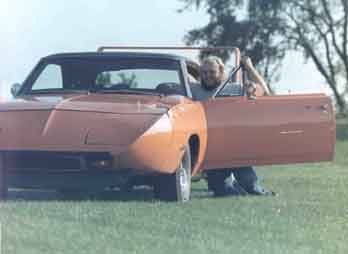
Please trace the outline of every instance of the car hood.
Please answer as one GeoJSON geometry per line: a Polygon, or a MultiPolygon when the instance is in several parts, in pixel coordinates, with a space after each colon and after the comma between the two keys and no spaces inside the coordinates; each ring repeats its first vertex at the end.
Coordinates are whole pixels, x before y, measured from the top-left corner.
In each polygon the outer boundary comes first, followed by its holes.
{"type": "Polygon", "coordinates": [[[67,96],[26,96],[4,103],[0,103],[0,150],[54,150],[85,151],[103,149],[107,146],[111,146],[122,152],[167,112],[169,108],[187,99],[181,96],[150,96],[103,94],[80,94],[67,96]]]}
{"type": "Polygon", "coordinates": [[[0,112],[8,111],[57,110],[75,111],[122,114],[162,114],[168,111],[173,106],[186,99],[181,96],[162,96],[118,94],[79,94],[77,95],[42,95],[22,96],[6,102],[0,103],[0,112]]]}

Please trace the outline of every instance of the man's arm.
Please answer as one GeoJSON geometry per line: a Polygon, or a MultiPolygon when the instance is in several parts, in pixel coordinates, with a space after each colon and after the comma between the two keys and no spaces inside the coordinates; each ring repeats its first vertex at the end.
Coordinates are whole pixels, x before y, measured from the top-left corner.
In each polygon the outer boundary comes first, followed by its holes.
{"type": "Polygon", "coordinates": [[[252,80],[253,81],[258,85],[257,90],[262,90],[261,94],[266,95],[270,95],[270,92],[268,87],[264,79],[255,68],[252,63],[251,59],[248,57],[246,57],[242,59],[242,62],[248,72],[249,75],[252,80]]]}

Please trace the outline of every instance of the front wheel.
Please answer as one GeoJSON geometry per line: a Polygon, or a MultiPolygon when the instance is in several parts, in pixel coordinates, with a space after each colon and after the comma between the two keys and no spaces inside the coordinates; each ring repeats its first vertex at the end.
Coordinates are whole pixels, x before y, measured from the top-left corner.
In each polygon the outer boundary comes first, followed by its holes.
{"type": "Polygon", "coordinates": [[[190,199],[191,191],[191,158],[189,145],[186,145],[184,154],[180,163],[175,173],[167,175],[162,175],[158,176],[154,185],[154,193],[156,197],[162,200],[171,201],[185,202],[190,199]]]}

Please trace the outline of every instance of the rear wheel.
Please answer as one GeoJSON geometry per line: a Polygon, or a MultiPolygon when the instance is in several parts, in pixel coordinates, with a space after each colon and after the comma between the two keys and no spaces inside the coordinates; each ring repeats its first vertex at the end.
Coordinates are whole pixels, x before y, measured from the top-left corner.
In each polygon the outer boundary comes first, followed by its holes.
{"type": "Polygon", "coordinates": [[[3,159],[1,155],[0,156],[0,201],[5,201],[7,197],[8,193],[8,188],[6,176],[7,175],[6,172],[4,165],[3,159]]]}
{"type": "Polygon", "coordinates": [[[175,173],[167,175],[162,175],[158,176],[155,182],[154,187],[154,193],[156,197],[162,200],[171,201],[185,202],[190,199],[191,189],[191,162],[190,149],[188,145],[186,145],[184,154],[180,163],[175,173]]]}

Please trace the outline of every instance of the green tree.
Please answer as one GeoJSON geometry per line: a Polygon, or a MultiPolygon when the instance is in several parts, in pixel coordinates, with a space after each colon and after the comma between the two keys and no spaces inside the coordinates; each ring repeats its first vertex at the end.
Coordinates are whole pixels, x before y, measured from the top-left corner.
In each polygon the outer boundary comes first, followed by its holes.
{"type": "Polygon", "coordinates": [[[130,88],[137,88],[138,86],[138,84],[136,80],[137,78],[135,74],[136,73],[131,73],[131,75],[127,75],[126,73],[120,73],[119,75],[118,73],[118,77],[119,77],[121,81],[119,82],[126,85],[130,88]]]}
{"type": "Polygon", "coordinates": [[[96,79],[96,83],[97,85],[101,85],[105,86],[106,85],[111,84],[111,76],[110,72],[103,72],[98,75],[96,79]]]}
{"type": "MultiPolygon", "coordinates": [[[[184,4],[182,11],[192,7],[205,10],[211,18],[206,26],[189,31],[185,38],[186,42],[191,45],[212,46],[231,45],[239,47],[244,54],[250,55],[267,80],[271,82],[277,79],[282,60],[290,49],[303,52],[304,58],[313,62],[332,90],[339,109],[343,113],[347,108],[347,102],[343,99],[348,92],[348,0],[290,0],[286,1],[276,0],[181,0],[184,4]]],[[[230,55],[225,52],[219,55],[226,61],[230,55]]]]}

